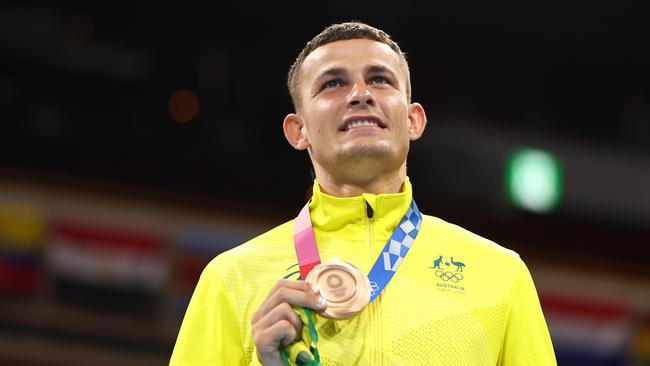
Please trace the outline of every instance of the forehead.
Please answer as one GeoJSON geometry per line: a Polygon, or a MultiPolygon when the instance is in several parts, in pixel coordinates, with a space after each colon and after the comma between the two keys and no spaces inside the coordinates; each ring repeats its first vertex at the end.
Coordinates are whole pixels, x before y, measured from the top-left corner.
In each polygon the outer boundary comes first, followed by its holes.
{"type": "Polygon", "coordinates": [[[372,40],[362,39],[355,39],[351,40],[336,41],[317,48],[305,58],[302,68],[302,82],[309,83],[322,72],[331,68],[339,68],[355,70],[356,69],[362,69],[370,65],[383,66],[391,70],[396,74],[400,74],[401,66],[401,60],[397,53],[384,43],[372,40]]]}

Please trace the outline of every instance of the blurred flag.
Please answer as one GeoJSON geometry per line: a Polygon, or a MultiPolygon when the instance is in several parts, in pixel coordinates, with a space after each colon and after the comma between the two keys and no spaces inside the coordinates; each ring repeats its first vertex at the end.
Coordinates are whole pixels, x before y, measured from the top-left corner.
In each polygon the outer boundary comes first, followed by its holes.
{"type": "Polygon", "coordinates": [[[42,246],[45,229],[43,215],[39,207],[27,203],[7,202],[0,202],[0,294],[10,294],[17,295],[34,294],[40,289],[42,282],[42,246]]]}
{"type": "Polygon", "coordinates": [[[610,366],[625,365],[628,357],[628,345],[632,333],[633,317],[632,309],[625,304],[619,303],[614,300],[599,300],[590,298],[574,296],[544,294],[540,298],[550,331],[559,365],[568,366],[610,366]]]}
{"type": "MultiPolygon", "coordinates": [[[[163,293],[168,274],[168,265],[165,255],[165,247],[160,235],[143,230],[117,227],[101,223],[70,219],[54,219],[50,224],[51,236],[47,250],[47,258],[51,275],[57,279],[56,290],[89,301],[92,296],[99,297],[98,301],[115,303],[124,302],[133,302],[133,306],[147,307],[145,304],[136,304],[138,299],[143,300],[142,296],[149,297],[163,293]]],[[[154,303],[152,298],[147,303],[154,303]]]]}

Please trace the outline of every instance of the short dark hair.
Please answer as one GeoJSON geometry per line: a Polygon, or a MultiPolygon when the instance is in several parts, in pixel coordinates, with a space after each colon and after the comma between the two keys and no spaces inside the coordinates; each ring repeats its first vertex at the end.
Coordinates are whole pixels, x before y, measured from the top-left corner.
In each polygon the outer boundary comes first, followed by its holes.
{"type": "Polygon", "coordinates": [[[353,21],[344,23],[330,25],[306,44],[289,70],[287,83],[294,107],[297,110],[300,106],[300,92],[299,88],[301,68],[307,56],[317,48],[330,43],[338,41],[358,39],[367,39],[383,43],[389,46],[401,59],[406,79],[406,92],[409,103],[411,99],[411,93],[410,74],[407,60],[405,55],[396,42],[394,42],[388,34],[379,29],[358,21],[353,21]]]}

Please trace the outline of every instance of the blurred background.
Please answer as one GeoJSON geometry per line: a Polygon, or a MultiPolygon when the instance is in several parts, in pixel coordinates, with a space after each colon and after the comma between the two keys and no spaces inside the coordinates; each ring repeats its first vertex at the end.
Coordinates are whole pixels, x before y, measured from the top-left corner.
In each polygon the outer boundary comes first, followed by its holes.
{"type": "Polygon", "coordinates": [[[650,79],[650,23],[644,8],[614,2],[552,6],[521,3],[376,1],[370,3],[324,0],[315,3],[183,2],[149,4],[123,1],[1,2],[0,11],[0,365],[167,365],[184,311],[203,266],[215,255],[295,216],[311,183],[308,155],[293,150],[284,140],[280,121],[293,109],[285,86],[287,70],[304,44],[328,24],[356,19],[378,26],[393,36],[410,58],[414,100],[426,106],[429,122],[425,136],[411,147],[409,173],[422,211],[457,224],[519,252],[533,272],[560,365],[650,365],[650,79]]]}

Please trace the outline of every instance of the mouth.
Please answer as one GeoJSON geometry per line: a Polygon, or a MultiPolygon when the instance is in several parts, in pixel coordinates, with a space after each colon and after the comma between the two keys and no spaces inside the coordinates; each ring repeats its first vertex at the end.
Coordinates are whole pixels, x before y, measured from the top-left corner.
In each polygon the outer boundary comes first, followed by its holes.
{"type": "Polygon", "coordinates": [[[346,119],[342,125],[339,129],[340,132],[347,132],[354,129],[367,128],[378,128],[383,129],[387,128],[386,124],[384,123],[378,118],[374,116],[354,116],[346,119]]]}

